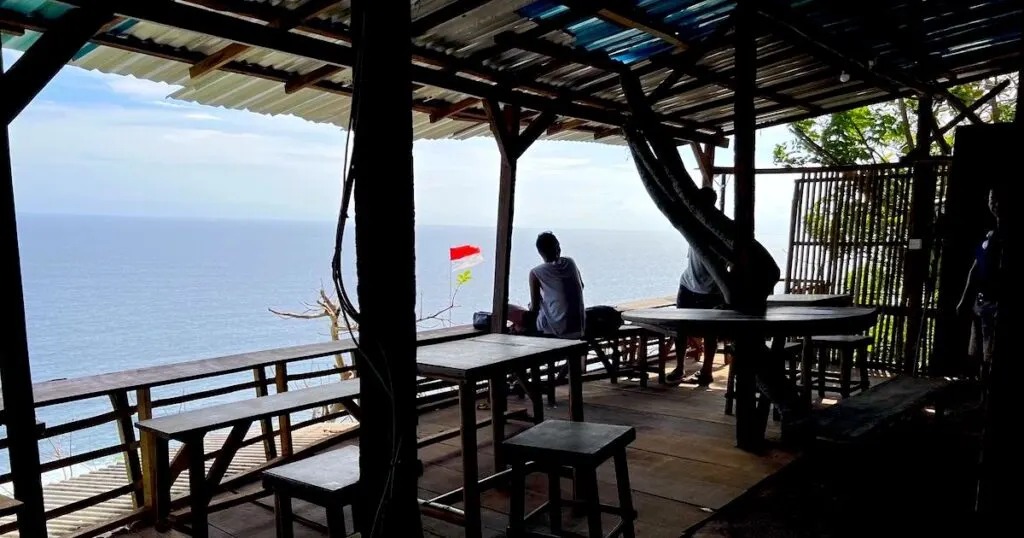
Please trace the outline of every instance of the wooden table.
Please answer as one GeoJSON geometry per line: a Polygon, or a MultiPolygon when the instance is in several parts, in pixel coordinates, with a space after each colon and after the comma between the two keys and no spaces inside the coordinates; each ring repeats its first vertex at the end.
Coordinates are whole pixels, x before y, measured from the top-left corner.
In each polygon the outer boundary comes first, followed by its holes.
{"type": "MultiPolygon", "coordinates": [[[[583,421],[582,392],[582,355],[586,349],[586,343],[581,341],[496,334],[482,336],[420,348],[417,354],[417,369],[420,376],[457,382],[459,389],[463,478],[462,496],[464,504],[466,538],[479,538],[482,534],[480,496],[482,488],[478,473],[476,422],[476,388],[479,382],[488,380],[490,388],[490,405],[495,469],[499,474],[505,466],[501,443],[504,439],[505,409],[507,403],[508,375],[513,374],[526,386],[533,404],[534,421],[543,421],[544,406],[538,367],[554,360],[569,359],[570,416],[573,421],[583,421]],[[531,368],[534,372],[532,380],[528,373],[531,368]]],[[[450,495],[444,495],[433,500],[446,499],[450,495]]]]}
{"type": "Polygon", "coordinates": [[[848,294],[776,294],[768,297],[767,300],[768,307],[792,306],[844,307],[853,305],[853,297],[848,294]]]}
{"type": "Polygon", "coordinates": [[[737,425],[736,429],[737,443],[741,448],[757,450],[763,445],[769,407],[769,401],[762,401],[760,407],[755,400],[757,388],[782,410],[784,433],[788,418],[794,419],[809,411],[784,372],[783,349],[786,337],[861,333],[876,323],[877,309],[858,307],[771,307],[763,314],[746,314],[726,309],[647,309],[623,313],[624,319],[653,331],[668,335],[712,335],[736,340],[736,350],[733,366],[736,376],[737,425]],[[767,337],[773,339],[771,352],[765,348],[764,341],[767,337]]]}

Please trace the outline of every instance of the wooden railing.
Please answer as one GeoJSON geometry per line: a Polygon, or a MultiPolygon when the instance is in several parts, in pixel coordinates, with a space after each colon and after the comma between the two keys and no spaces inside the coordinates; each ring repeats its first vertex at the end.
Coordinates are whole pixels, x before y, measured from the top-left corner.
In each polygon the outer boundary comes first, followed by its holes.
{"type": "MultiPolygon", "coordinates": [[[[111,437],[111,427],[117,432],[117,442],[79,453],[57,451],[41,465],[40,474],[66,471],[86,464],[123,458],[126,474],[124,483],[63,504],[47,503],[46,516],[48,522],[86,510],[108,501],[131,495],[133,510],[115,517],[94,521],[79,517],[85,523],[79,528],[61,534],[82,538],[95,536],[144,518],[144,484],[155,474],[143,468],[140,443],[134,425],[136,421],[174,412],[186,405],[200,407],[220,403],[226,398],[262,397],[274,392],[282,392],[298,383],[323,382],[354,370],[352,355],[357,349],[350,340],[329,342],[191,361],[79,378],[44,382],[33,385],[36,409],[92,409],[86,417],[46,425],[39,432],[40,443],[100,431],[111,437]],[[329,368],[316,368],[317,362],[328,357],[345,358],[329,368]],[[239,374],[251,373],[251,380],[242,380],[239,374]]],[[[260,434],[246,438],[243,447],[261,443],[268,465],[293,455],[291,435],[299,429],[346,416],[345,410],[326,410],[321,414],[301,416],[296,423],[290,415],[260,422],[260,434]]],[[[417,406],[423,412],[453,404],[458,400],[455,385],[446,381],[421,379],[417,386],[417,406]]],[[[471,327],[464,326],[421,332],[418,336],[420,346],[468,337],[480,333],[471,327]]],[[[609,377],[596,353],[588,357],[589,370],[586,380],[609,377]]],[[[223,485],[230,487],[257,479],[262,465],[225,480],[223,485]]],[[[354,431],[327,437],[307,449],[317,450],[355,435],[354,431]]],[[[664,306],[668,298],[642,301],[623,306],[627,308],[664,306]]],[[[18,528],[13,518],[0,519],[0,536],[18,528]]],[[[651,337],[652,349],[665,351],[665,343],[651,337]]],[[[0,475],[0,486],[11,484],[10,472],[0,475]]],[[[0,401],[0,424],[4,424],[6,411],[0,401]]],[[[8,439],[0,439],[0,449],[7,449],[8,439]]],[[[609,341],[601,345],[618,346],[618,341],[609,341]]],[[[486,395],[486,386],[481,385],[479,395],[486,395]]],[[[207,460],[217,457],[215,451],[206,455],[207,460]]]]}

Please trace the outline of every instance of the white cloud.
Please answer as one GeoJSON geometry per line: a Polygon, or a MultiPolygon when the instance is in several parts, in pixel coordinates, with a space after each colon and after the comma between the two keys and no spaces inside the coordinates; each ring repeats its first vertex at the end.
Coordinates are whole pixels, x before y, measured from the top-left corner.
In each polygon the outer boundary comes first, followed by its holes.
{"type": "Polygon", "coordinates": [[[188,113],[184,117],[194,120],[201,121],[219,121],[222,119],[216,115],[205,113],[188,113]]]}
{"type": "Polygon", "coordinates": [[[157,101],[165,99],[168,95],[176,91],[178,87],[164,83],[139,79],[129,76],[118,76],[102,75],[108,86],[113,92],[130,98],[148,101],[157,101]]]}

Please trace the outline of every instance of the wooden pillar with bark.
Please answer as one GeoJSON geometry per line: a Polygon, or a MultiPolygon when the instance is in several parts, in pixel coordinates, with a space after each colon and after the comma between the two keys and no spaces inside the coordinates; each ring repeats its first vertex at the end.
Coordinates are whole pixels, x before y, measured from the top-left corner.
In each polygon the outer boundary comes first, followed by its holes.
{"type": "Polygon", "coordinates": [[[909,240],[905,257],[904,270],[903,295],[908,311],[902,370],[908,374],[915,374],[919,360],[922,328],[926,318],[923,311],[924,285],[927,280],[931,257],[932,229],[935,213],[936,174],[932,165],[927,162],[930,155],[932,133],[935,129],[932,108],[933,102],[931,96],[923,96],[919,99],[917,137],[917,146],[913,155],[914,169],[909,218],[909,240]]]}
{"type": "Polygon", "coordinates": [[[351,178],[354,182],[355,240],[360,314],[357,365],[361,381],[360,462],[360,502],[356,505],[358,530],[364,537],[423,536],[417,497],[416,327],[412,106],[410,66],[411,46],[409,36],[411,19],[409,2],[353,1],[354,46],[359,57],[354,69],[354,116],[351,178]]]}
{"type": "MultiPolygon", "coordinates": [[[[741,242],[751,242],[754,236],[756,119],[754,100],[756,92],[757,58],[756,34],[757,30],[756,12],[748,0],[744,0],[738,3],[734,17],[736,22],[735,37],[735,73],[736,71],[734,106],[734,216],[740,236],[736,239],[741,242]]],[[[740,259],[744,259],[742,244],[740,250],[740,259]]]]}
{"type": "Polygon", "coordinates": [[[518,159],[554,121],[556,116],[547,112],[541,113],[534,117],[526,128],[521,130],[522,112],[518,106],[510,105],[501,106],[497,101],[488,99],[483,102],[488,116],[491,131],[496,141],[501,158],[499,196],[495,248],[495,263],[491,331],[500,333],[506,331],[507,321],[507,308],[510,276],[512,236],[514,217],[516,174],[518,159]]]}

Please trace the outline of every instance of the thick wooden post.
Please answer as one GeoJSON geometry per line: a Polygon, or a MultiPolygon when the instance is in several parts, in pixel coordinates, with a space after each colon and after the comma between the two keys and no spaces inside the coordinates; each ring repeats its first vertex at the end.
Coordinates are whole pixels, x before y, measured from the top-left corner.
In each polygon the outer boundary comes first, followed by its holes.
{"type": "Polygon", "coordinates": [[[354,126],[353,164],[356,254],[358,285],[360,352],[355,356],[361,384],[360,459],[360,502],[356,504],[358,530],[363,537],[423,537],[417,496],[416,321],[414,204],[412,138],[411,49],[411,3],[358,0],[352,3],[352,24],[357,59],[354,70],[354,112],[359,124],[354,126]]]}
{"type": "Polygon", "coordinates": [[[494,101],[487,101],[485,105],[501,156],[499,194],[496,230],[494,284],[492,299],[492,332],[504,333],[507,323],[507,307],[510,277],[512,236],[514,216],[516,174],[519,153],[516,147],[519,131],[519,120],[520,112],[518,107],[506,106],[502,111],[494,101]]]}
{"type": "MultiPolygon", "coordinates": [[[[36,420],[28,346],[18,239],[8,126],[5,122],[0,127],[0,252],[6,266],[4,272],[7,276],[0,280],[2,302],[8,314],[5,321],[4,342],[0,352],[0,382],[6,414],[6,428],[9,445],[8,450],[15,497],[24,504],[19,516],[19,532],[21,536],[43,537],[47,536],[40,472],[40,459],[37,441],[36,420]]],[[[4,70],[0,56],[0,73],[4,70]]]]}
{"type": "MultiPolygon", "coordinates": [[[[756,26],[755,13],[748,1],[740,1],[735,16],[736,24],[735,66],[736,76],[734,111],[734,191],[735,195],[734,208],[734,216],[740,236],[738,240],[742,243],[752,241],[754,236],[756,117],[754,102],[756,87],[757,53],[756,46],[756,26]]],[[[741,246],[739,258],[741,262],[746,258],[744,250],[741,246]]]]}
{"type": "Polygon", "coordinates": [[[932,99],[929,95],[919,98],[917,140],[909,221],[909,244],[905,255],[903,293],[908,309],[906,335],[903,351],[903,372],[909,374],[915,373],[917,367],[924,314],[923,309],[923,286],[927,278],[930,263],[932,226],[935,213],[934,204],[935,200],[936,176],[934,168],[924,161],[929,157],[931,135],[933,128],[932,99]]]}

